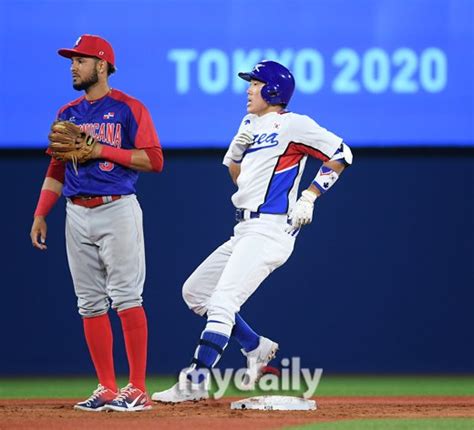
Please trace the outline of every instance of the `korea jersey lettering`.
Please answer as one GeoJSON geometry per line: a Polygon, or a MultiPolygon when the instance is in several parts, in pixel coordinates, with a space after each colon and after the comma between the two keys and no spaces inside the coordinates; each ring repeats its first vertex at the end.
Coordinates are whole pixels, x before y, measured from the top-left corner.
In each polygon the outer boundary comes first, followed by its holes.
{"type": "MultiPolygon", "coordinates": [[[[145,106],[138,100],[120,91],[112,89],[108,94],[99,100],[89,101],[82,97],[62,107],[58,112],[57,119],[72,122],[103,144],[125,149],[144,149],[156,146],[160,147],[160,143],[150,115],[145,106]]],[[[140,172],[105,160],[95,159],[79,165],[77,175],[70,162],[66,164],[66,172],[63,193],[66,198],[77,195],[126,195],[135,193],[135,185],[140,172]]]]}
{"type": "MultiPolygon", "coordinates": [[[[260,117],[253,114],[247,114],[243,119],[238,132],[249,131],[254,135],[253,143],[247,149],[241,162],[241,171],[237,180],[238,191],[232,196],[232,201],[235,207],[263,213],[280,214],[286,214],[291,210],[296,201],[299,184],[308,156],[316,158],[324,162],[330,159],[342,143],[342,139],[319,125],[309,117],[290,112],[279,113],[273,112],[260,117]]],[[[223,164],[228,166],[232,160],[229,149],[224,158],[223,164]]]]}

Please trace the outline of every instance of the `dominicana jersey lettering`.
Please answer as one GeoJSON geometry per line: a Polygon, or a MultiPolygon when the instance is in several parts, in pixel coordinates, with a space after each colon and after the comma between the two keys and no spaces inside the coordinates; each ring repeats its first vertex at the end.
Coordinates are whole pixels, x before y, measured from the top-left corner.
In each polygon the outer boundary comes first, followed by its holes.
{"type": "MultiPolygon", "coordinates": [[[[306,162],[308,155],[324,162],[333,156],[343,140],[339,137],[319,125],[310,117],[290,112],[277,113],[271,112],[260,117],[254,114],[249,114],[244,117],[238,132],[249,131],[253,134],[254,138],[253,142],[246,151],[241,162],[241,170],[237,180],[238,191],[232,196],[232,201],[235,207],[263,213],[280,214],[286,214],[291,210],[296,201],[299,184],[306,162]]],[[[229,166],[231,161],[229,149],[224,158],[223,164],[229,166]]]]}
{"type": "MultiPolygon", "coordinates": [[[[87,101],[84,96],[65,105],[58,112],[57,119],[69,121],[79,126],[82,130],[91,135],[102,144],[127,149],[142,149],[154,147],[161,147],[152,119],[146,107],[138,100],[118,90],[112,89],[107,95],[100,99],[92,101],[87,101]]],[[[71,163],[66,163],[66,172],[63,193],[66,198],[77,195],[125,195],[135,193],[135,185],[140,172],[105,160],[95,159],[78,165],[78,175],[74,170],[71,163]]]]}

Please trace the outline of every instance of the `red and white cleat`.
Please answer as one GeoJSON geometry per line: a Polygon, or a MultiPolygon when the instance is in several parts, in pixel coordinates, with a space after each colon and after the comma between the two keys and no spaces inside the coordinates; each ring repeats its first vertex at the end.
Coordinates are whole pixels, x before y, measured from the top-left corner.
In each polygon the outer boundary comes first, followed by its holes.
{"type": "Polygon", "coordinates": [[[119,394],[110,402],[105,406],[104,410],[111,411],[130,412],[134,412],[148,410],[152,409],[152,403],[147,393],[135,387],[131,384],[128,384],[127,386],[121,389],[119,394]]]}

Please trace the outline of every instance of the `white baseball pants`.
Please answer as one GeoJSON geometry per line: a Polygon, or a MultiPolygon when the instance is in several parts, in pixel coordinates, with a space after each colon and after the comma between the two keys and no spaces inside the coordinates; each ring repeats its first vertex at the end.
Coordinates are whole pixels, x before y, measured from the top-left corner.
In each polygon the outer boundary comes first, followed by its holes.
{"type": "Polygon", "coordinates": [[[112,302],[112,307],[120,311],[141,305],[143,288],[145,279],[145,256],[142,217],[142,211],[135,195],[128,195],[110,203],[94,208],[86,208],[67,201],[66,212],[66,239],[67,255],[80,315],[87,317],[97,316],[107,312],[110,306],[109,298],[112,302]]]}
{"type": "Polygon", "coordinates": [[[226,332],[229,336],[235,321],[235,315],[246,301],[256,290],[266,277],[274,270],[286,262],[294,248],[295,238],[285,231],[287,224],[287,215],[273,215],[261,214],[261,217],[242,221],[234,227],[234,236],[214,251],[192,274],[183,285],[183,298],[191,310],[202,316],[207,313],[208,320],[216,320],[228,326],[226,332]]]}

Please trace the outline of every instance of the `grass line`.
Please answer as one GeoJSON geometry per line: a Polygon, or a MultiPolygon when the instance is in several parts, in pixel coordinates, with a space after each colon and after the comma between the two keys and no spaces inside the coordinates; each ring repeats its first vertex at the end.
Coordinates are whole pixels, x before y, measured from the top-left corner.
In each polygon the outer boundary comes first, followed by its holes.
{"type": "MultiPolygon", "coordinates": [[[[323,376],[315,396],[424,396],[474,396],[474,376],[380,376],[323,376]]],[[[79,377],[38,377],[0,378],[0,398],[81,398],[90,394],[97,384],[96,379],[91,377],[79,377]]],[[[153,376],[148,378],[147,385],[150,392],[160,391],[173,385],[177,381],[175,376],[153,376]]],[[[241,392],[231,385],[226,392],[226,396],[249,397],[254,395],[273,394],[298,395],[303,393],[304,389],[292,392],[284,391],[276,391],[268,392],[256,391],[241,392]]],[[[118,382],[120,386],[126,386],[127,378],[121,377],[118,382]]]]}

